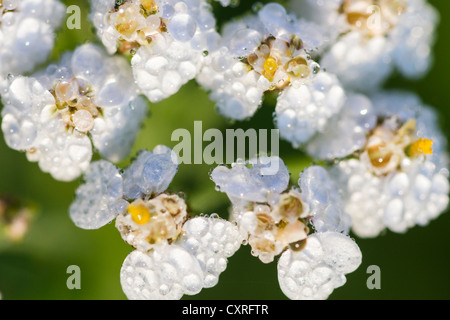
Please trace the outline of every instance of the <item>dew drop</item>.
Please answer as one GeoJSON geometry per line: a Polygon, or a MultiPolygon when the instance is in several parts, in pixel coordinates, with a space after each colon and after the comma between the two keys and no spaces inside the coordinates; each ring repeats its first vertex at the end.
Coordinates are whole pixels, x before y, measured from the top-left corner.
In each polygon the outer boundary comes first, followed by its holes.
{"type": "Polygon", "coordinates": [[[163,296],[168,294],[170,290],[170,288],[166,285],[164,284],[160,286],[159,289],[160,294],[163,295],[163,296]]]}
{"type": "Polygon", "coordinates": [[[17,8],[18,4],[18,0],[4,0],[3,2],[3,6],[4,6],[6,10],[13,10],[17,8]]]}
{"type": "Polygon", "coordinates": [[[319,73],[321,69],[320,65],[316,64],[313,66],[313,74],[315,74],[319,73]]]}
{"type": "Polygon", "coordinates": [[[178,14],[169,22],[168,27],[170,34],[177,40],[181,42],[185,42],[191,40],[196,32],[197,26],[196,21],[190,15],[186,14],[178,14]]]}

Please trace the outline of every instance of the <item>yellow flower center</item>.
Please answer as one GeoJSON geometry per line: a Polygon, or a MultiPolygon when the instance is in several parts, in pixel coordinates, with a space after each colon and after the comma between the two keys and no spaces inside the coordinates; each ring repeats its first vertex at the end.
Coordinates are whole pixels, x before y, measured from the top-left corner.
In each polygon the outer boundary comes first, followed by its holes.
{"type": "Polygon", "coordinates": [[[278,68],[278,64],[276,59],[271,56],[270,56],[265,60],[264,67],[264,71],[263,76],[267,78],[270,81],[272,81],[276,72],[277,72],[278,68]]]}
{"type": "Polygon", "coordinates": [[[148,223],[151,217],[150,211],[149,210],[145,205],[141,204],[135,204],[137,205],[130,204],[127,209],[133,221],[138,224],[141,225],[148,223]]]}

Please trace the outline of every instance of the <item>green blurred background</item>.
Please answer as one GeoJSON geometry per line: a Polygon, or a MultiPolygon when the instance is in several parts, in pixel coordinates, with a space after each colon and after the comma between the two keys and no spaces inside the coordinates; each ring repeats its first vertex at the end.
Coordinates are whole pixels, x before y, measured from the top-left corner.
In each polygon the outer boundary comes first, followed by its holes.
{"type": "MultiPolygon", "coordinates": [[[[0,289],[3,299],[126,299],[120,286],[119,273],[123,261],[132,248],[123,242],[113,223],[94,231],[81,230],[72,223],[68,215],[68,209],[79,181],[65,183],[56,181],[41,171],[36,164],[28,162],[24,154],[8,149],[0,132],[0,193],[13,195],[36,204],[39,209],[23,241],[19,243],[0,242],[0,289]],[[81,290],[69,290],[65,284],[69,275],[66,271],[69,265],[78,265],[81,269],[81,290]]],[[[450,299],[450,214],[446,213],[426,227],[415,227],[403,235],[387,232],[378,238],[368,240],[356,239],[363,253],[363,261],[358,270],[347,276],[347,284],[335,290],[329,299],[450,299]],[[369,275],[366,271],[369,265],[378,265],[381,269],[381,290],[369,290],[365,284],[369,275]]],[[[158,104],[148,104],[151,113],[139,135],[132,154],[141,149],[152,149],[160,143],[173,147],[176,143],[171,141],[171,134],[175,129],[184,128],[192,131],[194,121],[203,121],[203,129],[216,128],[223,130],[227,128],[273,128],[272,115],[274,104],[269,98],[251,121],[229,123],[218,115],[207,94],[196,83],[192,82],[185,86],[174,96],[158,104]]],[[[247,245],[229,260],[228,269],[221,275],[219,284],[213,288],[204,290],[196,296],[185,296],[184,299],[286,299],[278,285],[276,263],[264,264],[252,256],[247,245]]],[[[425,102],[439,109],[442,127],[449,136],[450,104],[450,60],[448,56],[450,52],[450,1],[429,0],[440,11],[441,21],[438,31],[438,41],[435,47],[435,64],[430,73],[419,81],[407,81],[394,75],[385,87],[409,89],[420,95],[425,102]]],[[[228,198],[215,190],[214,185],[209,178],[209,172],[215,166],[199,165],[182,165],[170,188],[175,192],[183,191],[194,214],[215,212],[226,218],[228,214],[228,198]]],[[[67,30],[65,23],[59,31],[55,49],[50,60],[56,61],[61,53],[89,41],[97,41],[92,26],[87,19],[89,8],[87,0],[65,0],[66,5],[76,4],[82,8],[82,30],[67,30]]],[[[300,171],[312,162],[302,152],[293,149],[288,143],[281,142],[280,153],[292,173],[292,182],[296,183],[300,171]]],[[[251,8],[256,1],[242,0],[238,8],[214,7],[220,24],[230,18],[251,8]]],[[[128,158],[121,166],[129,165],[128,158]]]]}

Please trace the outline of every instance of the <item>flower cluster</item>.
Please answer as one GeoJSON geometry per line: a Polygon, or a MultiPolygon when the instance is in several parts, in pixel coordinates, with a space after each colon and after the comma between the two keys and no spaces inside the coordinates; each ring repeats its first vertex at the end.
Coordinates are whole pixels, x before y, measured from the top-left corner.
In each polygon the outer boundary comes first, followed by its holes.
{"type": "Polygon", "coordinates": [[[135,79],[139,87],[151,102],[158,102],[174,94],[186,83],[197,75],[209,50],[215,49],[219,36],[215,29],[215,20],[210,8],[205,0],[186,1],[172,0],[133,0],[127,1],[105,0],[92,0],[93,11],[91,17],[98,34],[109,53],[120,52],[126,52],[132,55],[131,62],[135,79]]]}
{"type": "Polygon", "coordinates": [[[247,235],[246,240],[252,249],[252,254],[265,263],[273,262],[275,256],[282,254],[278,262],[278,277],[281,289],[290,299],[326,299],[335,288],[342,286],[345,282],[345,275],[357,269],[361,262],[362,257],[358,245],[347,236],[350,226],[350,217],[343,211],[343,203],[337,191],[337,187],[324,168],[316,166],[307,168],[301,175],[297,187],[288,190],[289,172],[282,160],[276,157],[262,157],[258,161],[252,160],[248,163],[236,163],[230,168],[219,166],[212,172],[211,177],[221,191],[227,194],[233,205],[232,218],[240,227],[243,233],[247,235]],[[277,173],[269,172],[270,168],[278,168],[277,173]],[[249,169],[246,165],[252,165],[249,169]]]}
{"type": "Polygon", "coordinates": [[[217,284],[220,274],[226,269],[228,257],[232,256],[239,248],[243,239],[239,230],[233,223],[224,220],[215,215],[190,218],[184,199],[177,195],[168,193],[167,189],[178,169],[176,158],[170,149],[164,146],[158,146],[152,151],[142,151],[134,162],[121,173],[112,163],[103,160],[93,163],[86,174],[84,183],[77,189],[76,198],[70,208],[70,216],[76,225],[85,229],[97,229],[114,220],[117,228],[124,241],[136,248],[124,261],[121,272],[121,282],[123,290],[129,299],[180,299],[184,294],[193,295],[199,293],[202,288],[210,288],[217,284]]]}
{"type": "Polygon", "coordinates": [[[27,77],[22,76],[10,77],[2,96],[4,107],[2,111],[2,127],[7,145],[15,150],[26,151],[29,161],[38,162],[41,169],[45,172],[49,172],[56,180],[69,181],[78,177],[88,168],[95,147],[102,156],[116,162],[125,157],[130,151],[132,143],[140,127],[140,123],[146,114],[147,106],[144,99],[139,96],[132,80],[132,76],[125,60],[119,57],[108,57],[102,48],[86,43],[74,51],[63,56],[59,64],[49,65],[46,70],[27,77]]]}
{"type": "Polygon", "coordinates": [[[344,101],[344,92],[335,76],[322,70],[317,62],[313,60],[311,53],[324,45],[325,39],[320,27],[308,21],[297,19],[291,15],[279,4],[271,3],[260,9],[257,13],[229,23],[223,27],[222,38],[217,50],[209,54],[197,80],[203,87],[211,91],[211,99],[217,102],[219,112],[228,118],[240,120],[251,117],[262,103],[263,94],[267,92],[279,92],[276,110],[276,123],[282,137],[291,141],[296,147],[308,141],[317,133],[325,130],[330,119],[339,113],[344,101]]]}
{"type": "MultiPolygon", "coordinates": [[[[444,212],[449,202],[447,141],[439,128],[436,112],[413,93],[381,90],[382,86],[395,69],[408,78],[422,77],[430,67],[438,13],[424,0],[291,0],[287,9],[278,3],[254,6],[252,12],[225,23],[219,30],[210,3],[206,0],[91,0],[90,19],[103,46],[85,44],[63,55],[60,61],[27,76],[37,64],[44,62],[53,46],[53,33],[62,18],[64,6],[56,0],[0,0],[0,88],[3,105],[1,126],[7,145],[13,149],[26,152],[27,158],[58,180],[69,181],[84,176],[69,211],[75,226],[86,229],[98,229],[113,221],[123,240],[135,249],[124,261],[121,272],[122,288],[129,299],[178,299],[216,285],[231,256],[244,244],[251,246],[251,253],[265,264],[277,260],[279,285],[286,296],[292,299],[325,299],[346,281],[345,275],[360,267],[362,256],[359,247],[349,235],[351,231],[359,237],[377,237],[385,228],[400,234],[417,225],[424,226],[444,212]],[[230,222],[216,215],[192,217],[184,197],[167,191],[178,170],[177,158],[169,147],[158,146],[152,151],[141,151],[128,168],[121,170],[114,165],[128,156],[147,112],[148,102],[155,103],[174,95],[190,80],[195,80],[216,104],[218,112],[230,120],[250,119],[262,105],[266,95],[276,95],[273,117],[281,137],[322,164],[305,168],[294,186],[290,185],[290,174],[282,159],[276,156],[267,156],[217,167],[210,173],[218,191],[226,193],[231,203],[230,222]],[[104,159],[91,163],[95,151],[104,159]]],[[[236,0],[217,0],[223,6],[236,6],[236,0]]]]}

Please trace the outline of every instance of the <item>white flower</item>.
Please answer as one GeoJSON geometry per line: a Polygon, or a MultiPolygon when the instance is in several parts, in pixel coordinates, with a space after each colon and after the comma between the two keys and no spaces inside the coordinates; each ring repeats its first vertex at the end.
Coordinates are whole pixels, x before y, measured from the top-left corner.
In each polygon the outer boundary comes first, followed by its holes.
{"type": "Polygon", "coordinates": [[[312,220],[314,227],[317,232],[324,232],[331,231],[348,233],[350,228],[351,218],[344,211],[344,204],[339,193],[339,187],[330,177],[325,169],[319,166],[312,166],[305,169],[301,174],[298,182],[304,203],[308,205],[309,209],[312,214],[312,220]]]}
{"type": "Polygon", "coordinates": [[[49,172],[56,180],[67,181],[75,179],[87,169],[93,153],[92,148],[96,148],[102,156],[113,162],[119,161],[128,155],[141,123],[147,112],[147,106],[143,97],[139,97],[126,61],[118,57],[109,57],[99,47],[88,44],[78,48],[72,53],[66,54],[58,65],[51,65],[44,71],[29,77],[20,76],[10,79],[6,91],[2,96],[5,107],[2,111],[2,128],[7,145],[15,150],[26,151],[29,160],[39,162],[39,166],[45,172],[49,172]]]}
{"type": "Polygon", "coordinates": [[[252,255],[256,256],[264,263],[271,263],[277,255],[282,254],[278,266],[280,286],[284,293],[291,299],[303,299],[307,298],[324,299],[337,287],[343,285],[344,274],[354,271],[361,262],[361,254],[357,245],[344,234],[349,231],[350,217],[345,214],[337,185],[333,182],[324,168],[316,166],[305,169],[299,180],[299,189],[288,190],[289,176],[282,160],[277,157],[262,158],[263,165],[252,160],[250,169],[247,163],[234,164],[231,169],[219,166],[212,173],[211,177],[221,191],[227,194],[232,202],[232,220],[236,221],[242,233],[247,235],[247,242],[252,248],[252,255]],[[308,253],[316,249],[318,239],[331,242],[338,239],[334,248],[326,242],[323,247],[324,252],[314,257],[308,253]],[[279,169],[277,173],[267,176],[263,173],[272,163],[276,163],[279,169]],[[299,264],[305,268],[301,270],[291,271],[299,264]],[[315,232],[310,234],[309,224],[313,227],[315,232]],[[343,252],[338,252],[341,243],[343,252]],[[335,263],[331,263],[338,257],[335,263]]]}
{"type": "Polygon", "coordinates": [[[209,4],[204,0],[132,0],[126,1],[104,0],[92,0],[93,11],[91,17],[98,34],[109,53],[120,52],[130,52],[133,56],[131,62],[135,79],[138,85],[151,102],[158,102],[174,94],[186,83],[197,75],[202,65],[207,52],[215,47],[219,37],[215,29],[216,23],[209,4]]]}
{"type": "Polygon", "coordinates": [[[55,29],[58,28],[65,14],[65,7],[59,0],[4,0],[0,2],[0,43],[2,44],[0,50],[0,76],[5,76],[9,74],[19,74],[32,71],[34,67],[45,61],[53,48],[55,35],[54,34],[55,29]]]}
{"type": "Polygon", "coordinates": [[[175,156],[170,148],[158,145],[153,151],[142,151],[134,162],[121,175],[115,166],[105,161],[94,162],[86,174],[86,182],[78,188],[75,200],[70,208],[70,216],[76,225],[85,229],[96,229],[116,219],[115,224],[124,241],[136,248],[125,260],[121,272],[121,281],[123,289],[129,299],[179,299],[185,294],[191,295],[199,293],[201,289],[215,286],[221,273],[226,269],[228,257],[232,256],[239,248],[244,238],[237,226],[214,215],[189,219],[185,201],[177,195],[165,192],[178,169],[175,156]]]}
{"type": "Polygon", "coordinates": [[[320,64],[329,71],[336,74],[346,87],[358,90],[369,91],[376,90],[395,68],[408,78],[415,78],[422,77],[428,70],[432,59],[431,48],[434,43],[434,31],[439,18],[437,11],[425,0],[335,0],[329,1],[309,0],[291,1],[291,8],[301,16],[310,19],[324,26],[328,26],[329,48],[323,52],[320,64]]]}
{"type": "Polygon", "coordinates": [[[129,299],[142,300],[147,299],[158,300],[169,299],[173,300],[179,299],[184,295],[194,295],[199,293],[202,288],[210,288],[217,284],[219,275],[227,268],[227,258],[231,256],[239,249],[242,239],[237,227],[229,222],[212,216],[210,217],[197,217],[189,220],[184,224],[182,237],[170,245],[158,246],[148,254],[137,250],[132,252],[125,260],[121,270],[121,282],[123,290],[129,299]]]}
{"type": "Polygon", "coordinates": [[[218,50],[210,53],[202,70],[197,79],[202,86],[211,91],[210,98],[217,103],[219,112],[228,118],[242,120],[252,116],[261,104],[264,92],[280,92],[276,109],[276,122],[282,137],[293,143],[296,147],[306,142],[317,132],[324,130],[329,119],[338,113],[344,102],[344,93],[335,76],[320,70],[320,66],[311,58],[311,54],[323,45],[325,41],[319,27],[289,15],[280,4],[270,3],[260,9],[256,15],[250,15],[225,25],[222,32],[222,40],[218,50]]]}
{"type": "Polygon", "coordinates": [[[438,217],[446,208],[449,202],[448,161],[445,138],[438,128],[436,115],[432,109],[424,105],[414,94],[399,92],[384,92],[371,97],[379,121],[378,125],[369,131],[365,146],[355,155],[333,166],[330,173],[341,187],[345,201],[346,211],[352,218],[352,229],[359,237],[375,237],[387,228],[394,232],[403,233],[415,225],[426,226],[429,221],[438,217]]]}

